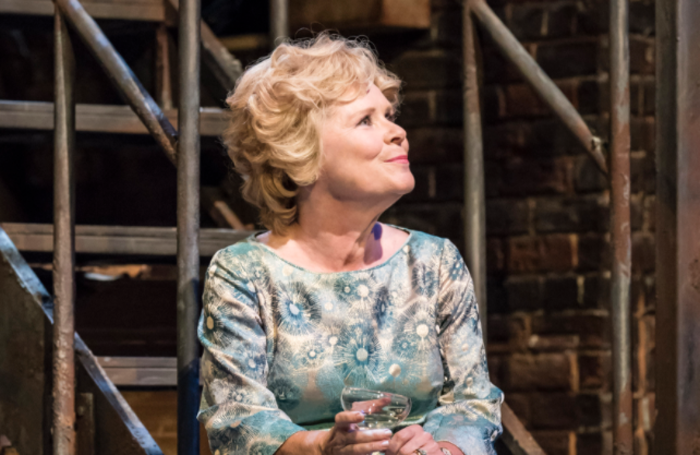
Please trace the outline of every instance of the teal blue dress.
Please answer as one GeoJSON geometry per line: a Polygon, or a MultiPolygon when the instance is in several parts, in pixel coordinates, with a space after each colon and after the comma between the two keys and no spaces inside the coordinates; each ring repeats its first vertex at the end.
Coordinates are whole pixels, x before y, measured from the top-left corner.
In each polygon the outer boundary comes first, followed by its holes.
{"type": "Polygon", "coordinates": [[[253,237],[217,252],[207,270],[201,319],[197,331],[204,350],[202,361],[204,387],[198,419],[205,425],[213,454],[272,455],[293,433],[307,429],[331,427],[335,415],[342,410],[339,395],[345,385],[399,393],[411,397],[413,405],[407,424],[419,423],[438,441],[448,441],[460,448],[465,455],[495,454],[492,442],[501,434],[500,409],[504,394],[490,382],[472,280],[456,247],[448,240],[410,230],[405,244],[384,263],[365,270],[333,273],[315,273],[288,262],[253,237]]]}

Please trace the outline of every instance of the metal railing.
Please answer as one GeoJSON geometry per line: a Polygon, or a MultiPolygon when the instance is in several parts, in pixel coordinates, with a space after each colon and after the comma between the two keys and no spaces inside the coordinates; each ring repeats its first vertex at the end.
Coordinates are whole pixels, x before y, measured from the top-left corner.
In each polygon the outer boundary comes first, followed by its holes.
{"type": "MultiPolygon", "coordinates": [[[[199,133],[200,93],[200,0],[181,0],[179,19],[179,59],[180,63],[179,114],[179,135],[158,105],[143,87],[96,23],[77,0],[56,0],[55,135],[55,265],[54,275],[56,302],[56,311],[53,364],[54,372],[53,442],[55,454],[69,455],[76,454],[75,428],[74,349],[74,250],[75,240],[72,159],[74,151],[75,121],[75,102],[73,97],[74,73],[73,54],[65,22],[69,24],[99,61],[117,88],[177,169],[178,191],[178,225],[177,246],[178,282],[177,302],[178,328],[178,454],[196,454],[199,449],[199,427],[195,417],[198,406],[199,351],[196,336],[199,288],[199,175],[200,142],[199,133]]],[[[222,83],[230,84],[230,79],[235,80],[235,71],[230,62],[209,39],[209,52],[219,67],[222,83]]],[[[206,27],[203,33],[212,33],[206,27]]]]}
{"type": "MultiPolygon", "coordinates": [[[[608,176],[611,192],[611,239],[614,251],[611,280],[613,351],[614,372],[613,377],[613,438],[615,455],[631,454],[633,450],[630,324],[631,231],[630,226],[630,128],[628,10],[627,0],[610,0],[610,93],[611,145],[609,167],[603,154],[603,141],[592,133],[576,109],[483,0],[464,0],[463,13],[464,90],[465,230],[465,258],[472,274],[483,320],[487,317],[486,272],[486,245],[483,148],[479,99],[478,67],[476,55],[475,21],[489,35],[506,58],[514,65],[542,99],[575,136],[602,172],[608,176]]],[[[529,450],[510,438],[503,438],[513,453],[536,454],[537,450],[529,450]]]]}

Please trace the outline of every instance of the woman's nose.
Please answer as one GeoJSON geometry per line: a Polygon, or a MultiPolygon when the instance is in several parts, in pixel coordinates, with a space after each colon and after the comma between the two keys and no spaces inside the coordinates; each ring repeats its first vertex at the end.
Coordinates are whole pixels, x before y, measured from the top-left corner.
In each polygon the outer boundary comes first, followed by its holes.
{"type": "Polygon", "coordinates": [[[387,133],[387,143],[394,143],[397,145],[401,145],[406,138],[406,131],[401,127],[397,125],[392,122],[387,133]]]}

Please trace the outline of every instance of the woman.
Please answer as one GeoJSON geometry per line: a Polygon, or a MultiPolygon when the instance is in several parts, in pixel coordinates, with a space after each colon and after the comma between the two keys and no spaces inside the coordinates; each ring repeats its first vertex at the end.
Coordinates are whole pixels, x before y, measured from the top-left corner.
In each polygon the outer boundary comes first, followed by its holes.
{"type": "Polygon", "coordinates": [[[382,67],[365,43],[322,34],[313,39],[279,46],[270,56],[247,69],[227,101],[233,117],[224,138],[235,167],[244,179],[243,196],[260,209],[262,221],[269,231],[217,252],[208,268],[199,336],[204,348],[203,375],[205,383],[199,419],[205,424],[214,455],[235,454],[369,454],[378,450],[387,454],[454,455],[493,454],[493,441],[501,433],[500,416],[501,392],[489,382],[477,307],[471,280],[457,249],[448,240],[377,222],[380,215],[415,186],[408,162],[409,147],[405,131],[394,123],[399,97],[400,80],[382,67]],[[403,429],[356,431],[363,413],[342,411],[339,396],[345,384],[408,395],[413,401],[412,413],[403,429]]]}

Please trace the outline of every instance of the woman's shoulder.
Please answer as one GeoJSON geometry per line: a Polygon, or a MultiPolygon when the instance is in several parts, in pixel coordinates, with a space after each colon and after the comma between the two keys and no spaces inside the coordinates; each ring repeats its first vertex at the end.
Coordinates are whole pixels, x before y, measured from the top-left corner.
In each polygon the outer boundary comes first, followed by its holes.
{"type": "Polygon", "coordinates": [[[247,263],[259,260],[261,253],[260,249],[255,245],[254,234],[247,238],[217,251],[212,258],[209,266],[217,264],[221,266],[232,265],[239,267],[247,263]]]}

